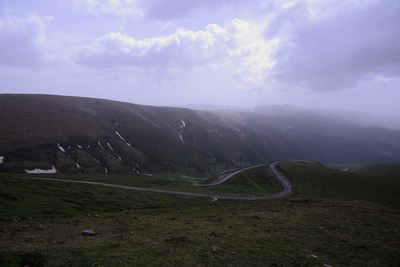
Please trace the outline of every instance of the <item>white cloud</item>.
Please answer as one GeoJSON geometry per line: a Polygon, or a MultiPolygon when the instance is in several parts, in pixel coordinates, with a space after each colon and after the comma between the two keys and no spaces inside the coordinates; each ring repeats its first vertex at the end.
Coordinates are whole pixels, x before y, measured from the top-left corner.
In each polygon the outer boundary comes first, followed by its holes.
{"type": "Polygon", "coordinates": [[[50,60],[49,56],[47,52],[49,49],[49,39],[46,30],[47,23],[53,19],[50,16],[42,17],[32,13],[28,14],[24,17],[15,17],[10,10],[3,10],[0,19],[0,65],[15,67],[23,67],[32,68],[40,66],[44,64],[50,60]]]}
{"type": "Polygon", "coordinates": [[[122,33],[116,32],[110,32],[97,39],[94,44],[86,47],[79,52],[79,61],[88,65],[101,68],[121,65],[142,67],[157,66],[184,67],[188,65],[199,64],[215,56],[216,56],[218,47],[225,42],[226,32],[225,30],[216,25],[209,25],[205,31],[200,31],[196,32],[188,30],[180,30],[168,36],[140,39],[136,39],[122,33]]]}
{"type": "Polygon", "coordinates": [[[84,47],[78,54],[76,58],[77,62],[95,68],[103,69],[124,66],[149,70],[188,71],[193,68],[200,67],[206,70],[219,81],[227,81],[237,87],[248,90],[263,86],[265,77],[274,64],[273,55],[279,43],[278,39],[265,40],[262,35],[262,31],[256,23],[237,19],[222,27],[215,24],[210,24],[202,31],[179,30],[170,35],[143,39],[136,39],[122,33],[114,32],[108,33],[99,38],[91,45],[84,47]]]}
{"type": "Polygon", "coordinates": [[[143,12],[137,5],[138,0],[74,0],[74,4],[76,9],[85,11],[94,14],[113,14],[121,16],[141,17],[143,12]]]}
{"type": "Polygon", "coordinates": [[[222,87],[262,91],[267,94],[271,91],[278,91],[282,88],[303,91],[308,88],[317,91],[331,91],[361,86],[363,81],[368,81],[377,77],[392,78],[400,77],[400,26],[400,2],[376,0],[323,1],[309,0],[234,1],[222,0],[189,1],[169,0],[74,0],[75,7],[79,10],[98,15],[94,18],[85,14],[72,23],[65,24],[65,18],[75,13],[54,13],[57,20],[51,23],[52,29],[60,27],[60,31],[49,32],[46,28],[53,19],[32,13],[18,17],[8,11],[0,13],[0,65],[18,67],[36,68],[47,64],[57,58],[69,63],[73,54],[73,63],[79,63],[81,71],[107,73],[109,77],[121,77],[134,74],[144,80],[153,82],[160,87],[191,77],[194,83],[215,88],[222,87]],[[94,20],[80,29],[80,25],[90,18],[94,20]],[[159,29],[169,19],[167,29],[159,29]],[[90,43],[91,35],[100,36],[90,43]],[[209,14],[209,18],[204,18],[204,14],[209,14]],[[89,44],[82,48],[81,43],[89,44]],[[116,17],[109,14],[125,17],[116,17]]]}

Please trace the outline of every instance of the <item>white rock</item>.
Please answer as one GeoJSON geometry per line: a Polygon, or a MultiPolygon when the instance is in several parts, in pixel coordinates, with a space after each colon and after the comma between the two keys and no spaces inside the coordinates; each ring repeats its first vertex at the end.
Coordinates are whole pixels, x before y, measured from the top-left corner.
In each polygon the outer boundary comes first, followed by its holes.
{"type": "Polygon", "coordinates": [[[57,173],[57,171],[55,167],[53,165],[51,169],[44,170],[46,169],[44,169],[36,168],[32,170],[29,170],[25,169],[25,172],[28,174],[53,174],[57,173]]]}

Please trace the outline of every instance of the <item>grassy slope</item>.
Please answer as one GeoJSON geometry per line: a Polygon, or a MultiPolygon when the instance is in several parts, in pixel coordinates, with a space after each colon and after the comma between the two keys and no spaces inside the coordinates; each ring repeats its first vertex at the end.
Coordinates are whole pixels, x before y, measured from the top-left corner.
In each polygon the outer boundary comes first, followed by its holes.
{"type": "MultiPolygon", "coordinates": [[[[67,266],[86,266],[90,265],[121,266],[143,265],[152,266],[174,266],[178,265],[201,266],[225,265],[236,266],[321,266],[325,263],[335,266],[398,266],[400,262],[400,213],[399,209],[366,201],[354,202],[358,195],[349,196],[342,192],[343,186],[330,186],[330,194],[319,197],[331,180],[314,180],[314,189],[307,190],[307,183],[297,175],[293,180],[298,189],[297,197],[284,200],[247,202],[241,201],[218,201],[214,202],[155,194],[111,189],[95,186],[66,184],[25,180],[2,175],[0,181],[0,266],[14,266],[30,260],[45,261],[48,265],[67,266]],[[80,232],[85,229],[94,229],[98,235],[91,237],[83,237],[80,232]],[[44,229],[38,230],[37,224],[42,224],[44,229]]],[[[292,171],[294,175],[303,174],[304,169],[313,175],[323,172],[319,169],[315,172],[315,166],[300,166],[296,165],[283,165],[284,171],[292,171]]],[[[346,182],[339,178],[338,183],[349,182],[353,177],[348,174],[346,182]]]]}
{"type": "Polygon", "coordinates": [[[400,164],[351,164],[347,165],[332,165],[328,167],[330,167],[343,170],[346,169],[351,172],[361,173],[369,175],[377,176],[387,178],[396,179],[400,179],[400,164]]]}
{"type": "Polygon", "coordinates": [[[343,199],[350,200],[362,200],[397,208],[400,208],[400,180],[386,179],[354,173],[331,169],[315,164],[310,164],[303,162],[288,162],[280,165],[290,179],[294,183],[298,197],[317,198],[343,199]]]}

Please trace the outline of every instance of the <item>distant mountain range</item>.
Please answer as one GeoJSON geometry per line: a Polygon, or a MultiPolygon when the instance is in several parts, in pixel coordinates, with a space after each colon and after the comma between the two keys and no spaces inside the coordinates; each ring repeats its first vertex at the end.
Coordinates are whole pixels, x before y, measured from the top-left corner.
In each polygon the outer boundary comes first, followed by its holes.
{"type": "Polygon", "coordinates": [[[278,159],[303,159],[316,160],[325,163],[400,163],[400,131],[377,127],[366,126],[358,121],[354,122],[341,114],[336,115],[322,110],[316,111],[284,106],[263,106],[245,110],[214,109],[209,111],[180,108],[148,106],[91,98],[44,95],[20,95],[2,94],[0,98],[0,172],[32,172],[139,173],[169,172],[190,175],[205,175],[229,168],[247,166],[278,159]]]}

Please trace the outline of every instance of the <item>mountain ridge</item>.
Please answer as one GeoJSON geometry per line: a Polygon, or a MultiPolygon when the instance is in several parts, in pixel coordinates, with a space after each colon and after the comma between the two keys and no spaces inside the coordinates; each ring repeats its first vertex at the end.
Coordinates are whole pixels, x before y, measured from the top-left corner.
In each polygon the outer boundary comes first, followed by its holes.
{"type": "Polygon", "coordinates": [[[2,94],[0,98],[0,155],[3,161],[0,165],[0,172],[25,172],[26,170],[55,168],[58,172],[139,173],[168,172],[195,175],[203,175],[234,167],[242,167],[279,159],[312,159],[327,163],[347,163],[366,162],[375,163],[400,161],[400,132],[376,127],[357,126],[347,122],[328,119],[312,113],[293,112],[288,114],[284,112],[272,115],[257,111],[215,110],[211,111],[182,108],[158,107],[94,98],[45,95],[24,95],[2,94]]]}

